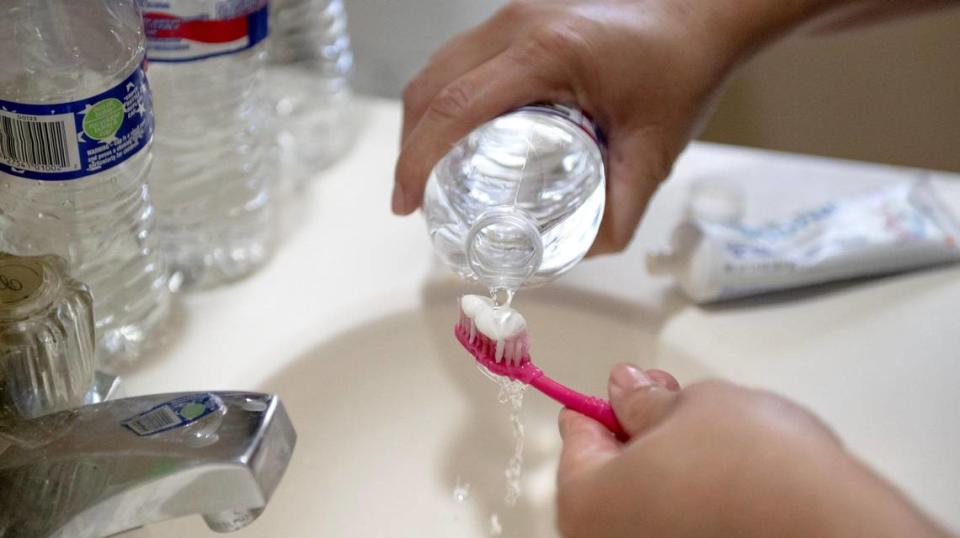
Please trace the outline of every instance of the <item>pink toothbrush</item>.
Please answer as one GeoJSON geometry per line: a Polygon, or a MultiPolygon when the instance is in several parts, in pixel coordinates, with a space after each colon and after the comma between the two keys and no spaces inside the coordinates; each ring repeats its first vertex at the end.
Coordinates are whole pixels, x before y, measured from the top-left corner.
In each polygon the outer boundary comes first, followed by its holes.
{"type": "Polygon", "coordinates": [[[499,342],[488,336],[479,330],[474,317],[464,312],[461,300],[459,321],[455,327],[455,335],[458,340],[474,357],[477,361],[491,372],[532,386],[542,393],[568,408],[590,417],[603,424],[622,441],[626,441],[628,437],[617,419],[609,402],[603,399],[582,394],[548,377],[542,370],[532,363],[529,353],[528,335],[525,328],[499,342]]]}

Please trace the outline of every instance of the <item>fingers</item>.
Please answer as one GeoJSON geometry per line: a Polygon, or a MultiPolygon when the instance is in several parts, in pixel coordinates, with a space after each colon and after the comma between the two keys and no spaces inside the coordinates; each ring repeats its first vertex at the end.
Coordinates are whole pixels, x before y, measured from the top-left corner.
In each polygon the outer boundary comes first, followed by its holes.
{"type": "Polygon", "coordinates": [[[506,38],[507,32],[492,28],[490,21],[449,41],[431,57],[427,65],[405,88],[403,98],[404,107],[401,148],[408,136],[420,119],[429,104],[438,92],[455,80],[501,53],[507,46],[506,38]]]}
{"type": "Polygon", "coordinates": [[[611,404],[618,419],[626,432],[633,438],[641,435],[658,423],[673,409],[677,401],[678,392],[658,383],[652,378],[657,377],[663,379],[664,375],[670,376],[664,372],[649,374],[630,364],[617,364],[611,372],[609,383],[609,392],[611,404]]]}
{"type": "Polygon", "coordinates": [[[604,254],[621,251],[629,245],[645,211],[647,204],[658,186],[669,174],[673,160],[657,148],[662,144],[655,129],[641,130],[630,134],[618,133],[607,133],[612,143],[609,149],[607,168],[607,192],[605,210],[598,235],[588,255],[604,254]]]}
{"type": "Polygon", "coordinates": [[[408,214],[417,209],[422,201],[424,186],[434,165],[450,148],[453,144],[479,125],[511,109],[539,100],[551,100],[555,96],[542,65],[535,70],[517,55],[507,52],[492,59],[446,86],[433,98],[408,136],[398,159],[392,207],[396,214],[408,214]]]}
{"type": "Polygon", "coordinates": [[[604,426],[594,420],[569,409],[565,409],[560,412],[559,423],[561,437],[563,441],[563,445],[558,472],[558,481],[562,482],[570,477],[588,471],[618,455],[621,450],[621,445],[604,426]]]}

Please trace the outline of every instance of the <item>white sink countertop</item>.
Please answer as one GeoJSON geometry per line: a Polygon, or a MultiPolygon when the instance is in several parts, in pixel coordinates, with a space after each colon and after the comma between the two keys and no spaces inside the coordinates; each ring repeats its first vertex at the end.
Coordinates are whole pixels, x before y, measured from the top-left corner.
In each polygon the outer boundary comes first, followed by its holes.
{"type": "MultiPolygon", "coordinates": [[[[523,415],[527,431],[524,494],[516,508],[503,508],[503,468],[512,449],[506,408],[497,404],[495,387],[480,375],[452,337],[457,294],[476,289],[455,281],[434,260],[422,217],[391,216],[389,206],[401,113],[398,101],[360,99],[357,104],[358,140],[348,156],[282,205],[278,250],[269,265],[251,278],[222,289],[181,297],[168,341],[159,352],[123,373],[128,395],[174,391],[243,389],[279,393],[301,437],[285,478],[261,518],[235,536],[281,538],[332,536],[489,536],[490,516],[497,514],[505,536],[553,536],[553,476],[559,445],[554,418],[559,408],[538,395],[528,393],[523,415]],[[463,504],[452,499],[456,482],[471,483],[471,494],[463,504]]],[[[530,319],[535,358],[556,377],[600,395],[610,365],[626,359],[672,371],[684,383],[715,376],[774,390],[795,399],[821,415],[862,459],[905,491],[922,508],[956,531],[960,531],[960,318],[960,267],[950,267],[826,287],[723,307],[698,307],[681,298],[668,280],[647,276],[643,262],[646,247],[663,242],[680,213],[685,190],[692,181],[716,179],[745,186],[748,218],[770,217],[871,186],[915,176],[912,170],[707,144],[692,144],[654,200],[634,244],[623,254],[584,262],[554,284],[518,295],[516,306],[530,319]]],[[[211,536],[200,516],[151,525],[128,535],[143,538],[211,536]]],[[[960,202],[960,176],[936,172],[935,187],[960,202]]]]}

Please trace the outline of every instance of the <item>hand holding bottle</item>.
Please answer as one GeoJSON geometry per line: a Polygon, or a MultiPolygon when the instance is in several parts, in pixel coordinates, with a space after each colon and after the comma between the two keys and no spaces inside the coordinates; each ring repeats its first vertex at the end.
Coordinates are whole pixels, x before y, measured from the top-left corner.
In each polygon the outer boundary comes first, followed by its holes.
{"type": "Polygon", "coordinates": [[[483,24],[451,40],[435,54],[404,92],[404,122],[392,204],[394,213],[408,214],[419,208],[430,169],[460,139],[486,121],[528,103],[545,102],[572,105],[592,115],[608,139],[607,204],[593,254],[622,250],[631,240],[648,201],[658,184],[668,176],[674,161],[704,121],[712,101],[728,74],[764,45],[819,15],[828,16],[827,28],[845,27],[862,20],[915,11],[920,7],[957,4],[940,0],[803,0],[783,2],[764,0],[520,0],[510,3],[483,24]]]}
{"type": "Polygon", "coordinates": [[[692,2],[648,2],[633,0],[568,0],[556,2],[514,1],[479,27],[454,39],[433,56],[426,68],[408,85],[404,97],[404,120],[401,155],[397,164],[393,210],[404,215],[420,206],[425,183],[434,164],[448,151],[451,145],[481,123],[514,108],[534,102],[573,103],[592,115],[609,140],[607,202],[603,225],[594,248],[598,252],[622,249],[630,240],[648,199],[694,132],[709,99],[745,45],[727,30],[729,14],[718,7],[687,9],[692,2]]]}

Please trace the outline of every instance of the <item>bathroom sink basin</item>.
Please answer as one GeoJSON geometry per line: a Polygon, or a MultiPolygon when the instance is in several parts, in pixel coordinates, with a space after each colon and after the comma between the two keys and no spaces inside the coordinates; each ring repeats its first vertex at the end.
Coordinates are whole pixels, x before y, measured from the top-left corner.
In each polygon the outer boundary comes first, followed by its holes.
{"type": "MultiPolygon", "coordinates": [[[[284,479],[263,515],[237,537],[474,537],[496,535],[533,538],[554,536],[554,475],[560,448],[556,427],[558,405],[528,390],[521,415],[526,432],[521,496],[515,506],[506,506],[504,471],[514,448],[508,406],[497,402],[497,386],[481,374],[453,336],[457,295],[478,290],[454,279],[433,260],[422,218],[396,219],[387,211],[400,112],[396,102],[363,100],[358,110],[359,142],[346,159],[286,203],[279,253],[263,271],[234,286],[182,298],[167,343],[155,354],[123,373],[130,395],[179,390],[246,389],[280,394],[297,430],[299,442],[284,479]]],[[[728,307],[696,307],[679,296],[668,280],[648,278],[642,265],[645,248],[662,241],[681,213],[683,190],[695,179],[719,179],[756,184],[747,205],[774,216],[786,204],[803,205],[913,174],[899,169],[698,144],[687,153],[649,211],[636,241],[624,254],[585,262],[555,283],[519,294],[514,305],[529,319],[533,359],[554,377],[586,392],[604,396],[608,368],[620,360],[670,370],[685,384],[713,375],[786,393],[820,414],[861,458],[906,491],[919,505],[955,530],[960,530],[960,461],[954,456],[960,441],[957,341],[960,319],[952,313],[960,299],[960,270],[949,268],[826,288],[728,307]]],[[[130,533],[135,538],[190,538],[211,535],[199,517],[162,523],[130,533]]],[[[956,176],[942,174],[943,183],[958,187],[956,176]]]]}
{"type": "MultiPolygon", "coordinates": [[[[501,528],[504,536],[555,537],[553,509],[554,480],[560,445],[556,427],[558,406],[538,393],[527,391],[522,411],[525,439],[521,497],[514,507],[505,505],[505,468],[514,448],[508,405],[497,402],[498,386],[484,376],[452,336],[457,314],[456,298],[465,291],[463,283],[439,275],[419,289],[417,307],[374,316],[330,338],[314,341],[258,386],[281,394],[299,433],[298,447],[283,483],[262,519],[237,536],[392,536],[481,537],[501,528]]],[[[659,322],[654,311],[603,292],[585,290],[571,284],[548,287],[521,294],[514,304],[528,317],[535,359],[550,374],[582,390],[605,395],[607,370],[617,361],[630,360],[652,367],[654,339],[659,322]]],[[[134,536],[182,536],[202,532],[196,521],[182,520],[144,529],[134,536]]]]}

